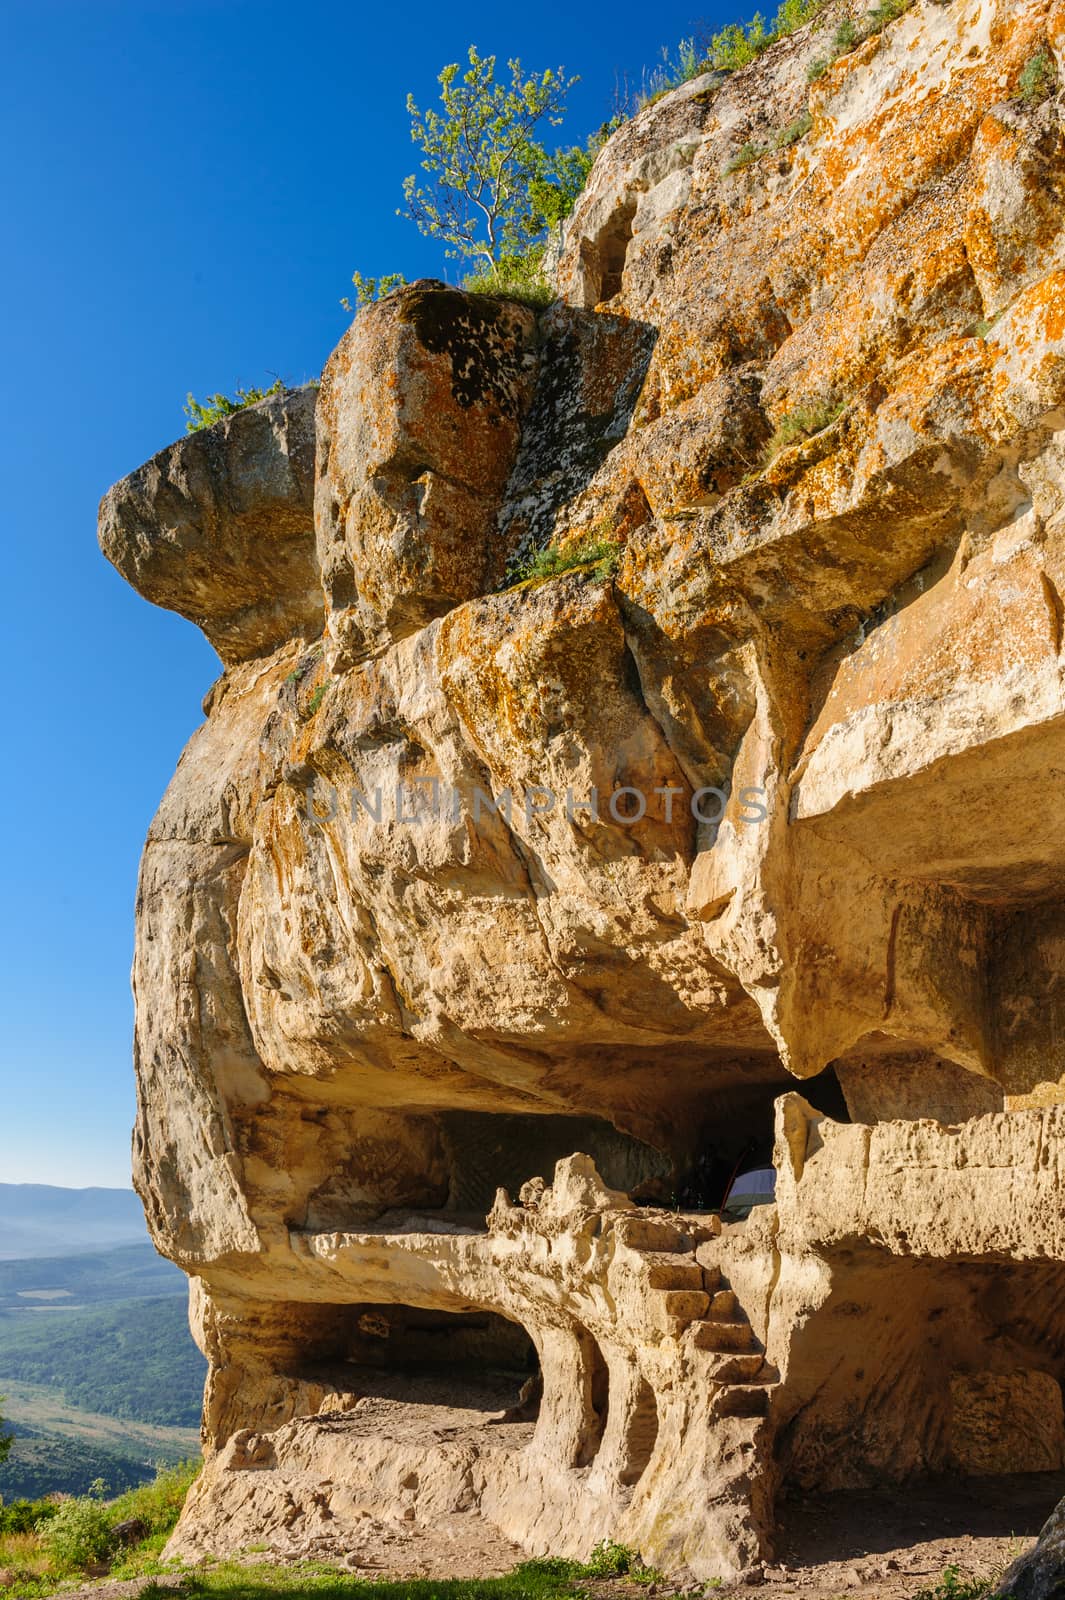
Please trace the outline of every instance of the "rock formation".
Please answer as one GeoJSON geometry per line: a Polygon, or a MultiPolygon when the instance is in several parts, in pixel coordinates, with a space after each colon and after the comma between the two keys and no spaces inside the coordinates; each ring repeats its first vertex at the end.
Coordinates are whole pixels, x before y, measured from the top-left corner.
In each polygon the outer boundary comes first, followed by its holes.
{"type": "Polygon", "coordinates": [[[770,1555],[778,1491],[1062,1467],[1065,1359],[1065,784],[1065,98],[1018,95],[1024,67],[1042,51],[1065,69],[1065,0],[922,0],[808,81],[854,3],[839,1],[742,72],[705,74],[638,113],[602,149],[557,256],[558,301],[542,314],[423,281],[361,312],[313,389],[274,397],[164,451],[104,497],[102,548],[143,595],[197,621],[224,662],[146,843],[138,898],[135,1176],[157,1245],[191,1275],[194,1331],[211,1363],[203,1419],[208,1461],[173,1549],[357,1549],[361,1519],[481,1518],[526,1550],[581,1556],[610,1536],[670,1570],[729,1578],[770,1555]],[[773,1149],[778,1196],[742,1223],[715,1215],[729,1171],[773,1149]],[[531,550],[612,544],[617,561],[516,582],[531,550]]]}

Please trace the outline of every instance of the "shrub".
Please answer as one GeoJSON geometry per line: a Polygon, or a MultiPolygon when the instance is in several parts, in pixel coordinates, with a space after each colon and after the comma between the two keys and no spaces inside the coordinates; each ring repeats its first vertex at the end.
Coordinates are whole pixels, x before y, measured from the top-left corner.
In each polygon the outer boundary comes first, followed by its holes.
{"type": "Polygon", "coordinates": [[[352,275],[352,283],[355,290],[354,305],[350,297],[343,297],[340,302],[345,310],[356,313],[368,305],[374,303],[400,287],[404,286],[406,281],[403,275],[396,273],[375,277],[365,276],[356,270],[352,275]]]}
{"type": "Polygon", "coordinates": [[[34,1500],[21,1498],[13,1501],[9,1504],[0,1504],[0,1535],[21,1534],[33,1532],[38,1523],[54,1516],[58,1509],[58,1504],[55,1500],[43,1499],[34,1500]]]}
{"type": "Polygon", "coordinates": [[[837,29],[834,42],[834,52],[837,57],[847,53],[867,39],[880,32],[891,22],[899,18],[912,8],[916,0],[879,0],[878,4],[857,24],[846,18],[837,29]]]}
{"type": "Polygon", "coordinates": [[[777,148],[787,148],[793,146],[809,133],[812,127],[812,116],[808,109],[785,128],[777,133],[774,139],[774,143],[777,148]]]}
{"type": "Polygon", "coordinates": [[[803,402],[781,418],[767,446],[762,467],[767,467],[784,450],[824,431],[840,418],[844,409],[843,405],[827,399],[817,399],[803,402]]]}
{"type": "Polygon", "coordinates": [[[169,1535],[176,1524],[189,1489],[200,1471],[202,1463],[198,1460],[188,1460],[169,1467],[160,1467],[153,1481],[130,1490],[111,1502],[107,1508],[111,1525],[133,1520],[142,1521],[147,1527],[150,1535],[169,1535]]]}
{"type": "Polygon", "coordinates": [[[1024,105],[1031,107],[1041,104],[1058,90],[1058,76],[1055,61],[1048,49],[1044,47],[1027,62],[1020,75],[1018,82],[1018,96],[1024,105]]]}
{"type": "Polygon", "coordinates": [[[277,393],[285,392],[285,386],[278,378],[268,389],[253,388],[245,389],[238,387],[233,397],[218,393],[207,396],[204,402],[198,402],[190,392],[187,396],[184,411],[187,419],[186,430],[190,434],[212,425],[220,420],[277,393]]]}
{"type": "Polygon", "coordinates": [[[105,1560],[110,1547],[111,1513],[99,1498],[89,1495],[69,1499],[61,1502],[53,1516],[39,1520],[35,1529],[41,1544],[56,1569],[61,1572],[72,1572],[105,1560]]]}
{"type": "Polygon", "coordinates": [[[728,176],[753,164],[767,153],[768,145],[760,145],[747,141],[740,149],[727,163],[722,172],[722,176],[728,176]]]}
{"type": "Polygon", "coordinates": [[[462,283],[467,292],[495,298],[514,300],[538,310],[550,304],[555,297],[554,290],[544,277],[542,271],[544,247],[537,244],[521,255],[514,254],[502,256],[492,269],[466,276],[462,283]]]}
{"type": "Polygon", "coordinates": [[[580,541],[571,543],[562,548],[550,546],[536,552],[525,562],[508,574],[508,582],[547,581],[568,571],[579,570],[598,581],[613,576],[620,556],[620,547],[614,539],[593,534],[580,541]]]}
{"type": "Polygon", "coordinates": [[[855,48],[857,44],[861,42],[861,35],[857,25],[851,18],[846,18],[840,24],[833,39],[833,47],[836,54],[841,55],[855,48]]]}
{"type": "Polygon", "coordinates": [[[831,64],[826,58],[818,58],[811,62],[807,69],[807,81],[812,84],[821,80],[827,73],[831,64]]]}
{"type": "Polygon", "coordinates": [[[706,52],[710,64],[718,69],[735,70],[748,65],[781,39],[789,36],[814,18],[823,10],[827,0],[782,0],[771,24],[767,25],[759,12],[746,27],[738,24],[729,24],[711,37],[706,52]]]}

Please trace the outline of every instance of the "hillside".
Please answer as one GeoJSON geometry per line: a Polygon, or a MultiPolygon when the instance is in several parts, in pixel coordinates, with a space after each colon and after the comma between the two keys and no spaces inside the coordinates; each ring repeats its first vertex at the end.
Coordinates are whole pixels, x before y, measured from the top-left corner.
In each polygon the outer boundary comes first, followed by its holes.
{"type": "Polygon", "coordinates": [[[105,1251],[95,1251],[77,1255],[0,1261],[0,1312],[20,1310],[27,1312],[46,1309],[69,1311],[82,1305],[168,1295],[186,1297],[188,1280],[173,1264],[158,1255],[151,1244],[145,1241],[105,1251]]]}
{"type": "Polygon", "coordinates": [[[68,1254],[80,1249],[99,1250],[112,1246],[144,1241],[146,1233],[141,1205],[133,1190],[98,1188],[70,1189],[47,1185],[0,1183],[0,1260],[68,1254]]]}
{"type": "Polygon", "coordinates": [[[194,1427],[198,1421],[206,1364],[189,1336],[185,1298],[165,1296],[133,1300],[69,1312],[0,1313],[0,1387],[9,1380],[55,1389],[70,1405],[115,1417],[167,1426],[194,1427]]]}
{"type": "MultiPolygon", "coordinates": [[[[0,1392],[5,1396],[2,1412],[16,1440],[9,1459],[0,1468],[0,1496],[6,1499],[57,1492],[82,1493],[98,1478],[114,1493],[152,1478],[156,1463],[175,1461],[198,1454],[198,1422],[205,1364],[189,1335],[186,1304],[187,1279],[143,1238],[134,1243],[72,1255],[0,1260],[0,1392]]],[[[53,1218],[68,1212],[61,1192],[51,1191],[53,1218]]],[[[117,1207],[100,1225],[104,1238],[121,1215],[117,1207]]],[[[19,1186],[5,1186],[8,1199],[19,1186]]]]}

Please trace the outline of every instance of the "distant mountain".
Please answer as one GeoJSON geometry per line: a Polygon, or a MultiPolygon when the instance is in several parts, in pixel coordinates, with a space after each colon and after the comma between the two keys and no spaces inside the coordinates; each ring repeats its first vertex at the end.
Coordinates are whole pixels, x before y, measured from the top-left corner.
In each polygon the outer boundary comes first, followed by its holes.
{"type": "Polygon", "coordinates": [[[45,1185],[0,1183],[0,1261],[45,1256],[69,1256],[84,1250],[103,1250],[119,1245],[145,1242],[146,1230],[140,1201],[132,1190],[100,1188],[70,1189],[45,1185]]]}

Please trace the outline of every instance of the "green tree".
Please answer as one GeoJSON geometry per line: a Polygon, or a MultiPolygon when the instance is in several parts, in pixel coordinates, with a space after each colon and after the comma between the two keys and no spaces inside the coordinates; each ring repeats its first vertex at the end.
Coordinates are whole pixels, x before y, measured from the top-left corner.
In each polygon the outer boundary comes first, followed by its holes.
{"type": "MultiPolygon", "coordinates": [[[[5,1460],[10,1450],[13,1441],[11,1436],[0,1432],[0,1463],[5,1460]]],[[[2,1430],[3,1424],[3,1418],[2,1411],[0,1411],[0,1430],[2,1430]]],[[[2,1406],[5,1398],[0,1394],[0,1406],[2,1406]]]]}
{"type": "Polygon", "coordinates": [[[519,59],[509,60],[510,83],[496,81],[496,56],[481,57],[471,45],[464,73],[457,62],[446,66],[439,76],[443,110],[420,111],[411,95],[408,99],[412,138],[421,149],[425,181],[412,174],[404,183],[406,213],[424,234],[444,241],[452,258],[480,260],[485,271],[493,274],[502,258],[523,257],[534,249],[572,191],[581,164],[571,151],[553,160],[534,134],[539,127],[560,124],[567,93],[578,80],[566,77],[562,68],[524,77],[519,59]]]}

